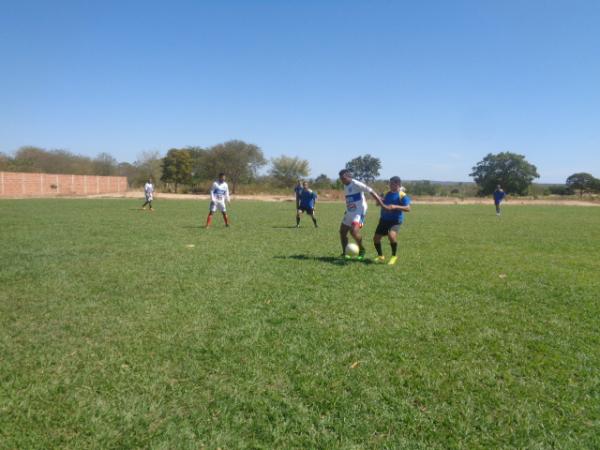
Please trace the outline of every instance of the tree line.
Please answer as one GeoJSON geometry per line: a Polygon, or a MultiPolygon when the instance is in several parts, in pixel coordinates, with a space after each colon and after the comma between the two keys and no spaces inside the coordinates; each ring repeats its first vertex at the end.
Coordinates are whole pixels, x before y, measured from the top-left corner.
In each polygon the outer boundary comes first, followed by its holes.
{"type": "MultiPolygon", "coordinates": [[[[284,155],[267,160],[259,146],[239,140],[231,140],[207,148],[192,146],[181,148],[170,148],[164,157],[157,151],[142,152],[133,163],[119,162],[110,154],[103,152],[92,158],[60,149],[49,150],[31,146],[21,147],[12,156],[0,152],[0,171],[56,173],[87,175],[126,176],[131,187],[140,187],[150,177],[162,190],[204,192],[219,172],[226,172],[234,193],[241,187],[255,186],[265,192],[272,190],[292,188],[298,179],[306,179],[310,173],[309,161],[284,155]]],[[[455,196],[490,195],[499,184],[509,194],[526,195],[531,193],[533,180],[539,177],[536,166],[528,162],[524,155],[506,152],[488,154],[472,168],[473,183],[438,183],[427,180],[408,181],[403,184],[412,195],[455,196]]],[[[589,173],[579,172],[569,176],[563,184],[546,186],[541,194],[567,195],[593,193],[600,193],[600,180],[589,173]]],[[[381,160],[373,155],[367,154],[351,159],[344,166],[351,170],[356,178],[370,184],[385,185],[382,181],[377,181],[382,167],[381,160]]],[[[309,180],[315,189],[341,189],[340,181],[321,174],[309,180]]]]}

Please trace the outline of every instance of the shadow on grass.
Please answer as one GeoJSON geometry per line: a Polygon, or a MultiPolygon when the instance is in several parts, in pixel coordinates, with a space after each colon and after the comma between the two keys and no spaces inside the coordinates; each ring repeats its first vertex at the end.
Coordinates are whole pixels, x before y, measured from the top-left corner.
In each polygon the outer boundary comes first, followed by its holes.
{"type": "Polygon", "coordinates": [[[273,229],[296,229],[297,227],[293,225],[291,226],[272,226],[273,229]]]}
{"type": "Polygon", "coordinates": [[[347,260],[340,257],[330,256],[319,256],[307,255],[297,254],[299,255],[276,256],[273,258],[286,260],[288,259],[292,259],[304,261],[315,261],[327,263],[335,265],[343,265],[360,263],[361,264],[371,264],[374,262],[371,260],[365,260],[349,259],[347,260]]]}
{"type": "Polygon", "coordinates": [[[205,229],[207,228],[203,225],[185,225],[180,227],[180,228],[189,229],[205,229]]]}

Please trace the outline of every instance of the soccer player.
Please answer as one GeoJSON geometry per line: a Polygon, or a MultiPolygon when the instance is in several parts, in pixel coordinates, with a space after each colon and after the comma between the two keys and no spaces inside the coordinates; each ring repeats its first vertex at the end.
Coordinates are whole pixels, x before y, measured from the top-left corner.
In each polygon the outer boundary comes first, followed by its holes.
{"type": "Polygon", "coordinates": [[[353,179],[351,171],[347,169],[344,169],[339,172],[339,177],[344,187],[344,191],[346,203],[346,211],[339,230],[341,243],[344,257],[349,258],[345,253],[345,249],[348,243],[348,233],[349,231],[359,247],[359,256],[356,258],[363,261],[366,250],[362,244],[362,237],[359,230],[363,227],[367,210],[367,204],[364,193],[366,192],[370,194],[381,207],[388,208],[383,203],[379,195],[373,189],[361,182],[353,179]]]}
{"type": "Polygon", "coordinates": [[[374,261],[382,264],[385,260],[382,250],[381,243],[381,239],[387,235],[391,246],[392,255],[388,264],[393,266],[397,261],[397,235],[403,220],[403,212],[410,212],[410,198],[402,189],[400,177],[395,176],[390,179],[389,185],[390,191],[383,197],[383,203],[388,207],[381,209],[380,219],[373,238],[375,248],[378,255],[374,261]]]}
{"type": "Polygon", "coordinates": [[[309,189],[308,183],[305,181],[302,185],[302,190],[300,194],[300,198],[296,216],[296,227],[299,228],[300,224],[300,217],[301,213],[306,212],[311,218],[316,229],[318,227],[316,218],[314,212],[317,199],[317,194],[309,189]]]}
{"type": "Polygon", "coordinates": [[[493,194],[496,211],[496,216],[500,216],[501,212],[500,211],[500,205],[506,196],[506,194],[502,189],[500,185],[497,185],[496,189],[493,194]]]}
{"type": "Polygon", "coordinates": [[[154,188],[151,177],[149,178],[144,187],[145,198],[145,202],[142,206],[142,210],[145,210],[146,205],[149,205],[149,211],[153,211],[152,203],[153,199],[154,188]]]}
{"type": "Polygon", "coordinates": [[[223,217],[226,227],[229,227],[229,219],[226,210],[226,206],[225,202],[230,202],[230,198],[228,186],[225,180],[227,176],[223,173],[220,173],[218,179],[213,184],[210,191],[211,199],[209,210],[209,212],[206,223],[206,228],[210,227],[212,220],[212,216],[217,209],[222,212],[223,217]]]}
{"type": "Polygon", "coordinates": [[[303,189],[302,184],[300,180],[299,181],[298,179],[297,184],[294,189],[295,193],[296,205],[296,209],[297,211],[300,207],[300,196],[303,189]]]}

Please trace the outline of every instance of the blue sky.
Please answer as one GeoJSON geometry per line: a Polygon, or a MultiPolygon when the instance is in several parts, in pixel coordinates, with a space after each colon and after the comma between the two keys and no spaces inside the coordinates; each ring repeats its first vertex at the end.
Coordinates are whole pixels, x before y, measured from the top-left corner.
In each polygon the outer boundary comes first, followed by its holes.
{"type": "Polygon", "coordinates": [[[206,146],[237,138],[259,145],[269,158],[284,154],[309,159],[313,176],[323,173],[333,176],[352,157],[369,153],[382,159],[382,176],[399,175],[403,178],[468,181],[471,167],[489,152],[511,151],[525,155],[539,170],[541,182],[561,182],[573,172],[588,171],[600,178],[600,2],[571,0],[477,1],[197,1],[1,1],[0,8],[0,152],[11,152],[24,145],[66,149],[89,156],[108,151],[120,161],[134,161],[141,152],[193,145],[206,146]]]}

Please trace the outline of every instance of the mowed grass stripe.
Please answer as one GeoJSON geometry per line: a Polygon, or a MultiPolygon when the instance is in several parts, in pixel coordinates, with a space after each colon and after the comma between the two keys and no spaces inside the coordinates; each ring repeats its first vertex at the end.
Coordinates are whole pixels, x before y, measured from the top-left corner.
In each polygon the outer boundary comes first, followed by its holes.
{"type": "MultiPolygon", "coordinates": [[[[231,208],[233,226],[226,230],[217,214],[211,230],[203,230],[207,202],[157,200],[155,213],[138,211],[140,202],[129,200],[45,200],[0,201],[0,355],[0,443],[7,448],[96,448],[119,447],[178,448],[469,448],[527,447],[592,448],[600,446],[599,334],[600,209],[507,205],[498,219],[491,206],[415,205],[400,233],[399,264],[393,267],[340,260],[338,229],[344,205],[318,204],[319,229],[314,229],[308,218],[295,230],[293,203],[234,202],[231,208]]],[[[371,257],[375,254],[370,241],[377,222],[377,207],[371,206],[363,233],[371,257]]]]}

